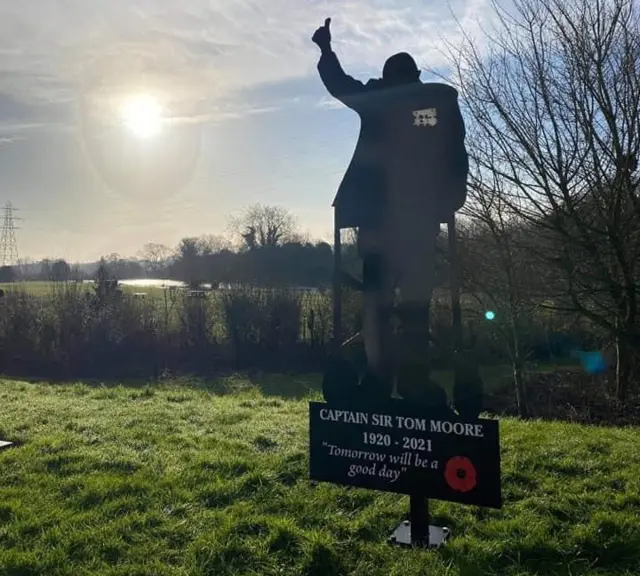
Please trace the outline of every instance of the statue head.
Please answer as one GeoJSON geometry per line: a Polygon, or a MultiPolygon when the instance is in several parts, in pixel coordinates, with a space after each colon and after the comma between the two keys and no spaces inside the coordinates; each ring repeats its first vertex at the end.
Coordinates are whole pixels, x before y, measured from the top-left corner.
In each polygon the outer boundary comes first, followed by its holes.
{"type": "Polygon", "coordinates": [[[407,53],[403,52],[394,55],[387,59],[383,68],[383,79],[390,84],[404,84],[418,81],[421,73],[413,57],[407,53]]]}

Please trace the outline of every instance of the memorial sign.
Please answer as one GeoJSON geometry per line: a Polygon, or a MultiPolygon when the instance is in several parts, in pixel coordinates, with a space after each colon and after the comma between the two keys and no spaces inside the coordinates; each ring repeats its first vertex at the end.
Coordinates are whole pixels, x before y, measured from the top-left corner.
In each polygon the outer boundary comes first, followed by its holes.
{"type": "Polygon", "coordinates": [[[392,402],[388,409],[343,409],[324,403],[310,403],[310,477],[314,480],[482,506],[501,508],[499,432],[498,421],[487,419],[464,421],[452,417],[452,413],[427,415],[410,409],[410,404],[403,402],[392,402]]]}

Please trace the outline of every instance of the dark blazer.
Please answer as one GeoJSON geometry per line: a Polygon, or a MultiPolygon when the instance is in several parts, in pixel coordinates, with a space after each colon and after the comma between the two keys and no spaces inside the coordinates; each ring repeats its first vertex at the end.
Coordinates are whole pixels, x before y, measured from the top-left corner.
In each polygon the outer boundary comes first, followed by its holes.
{"type": "Polygon", "coordinates": [[[386,196],[393,193],[393,186],[400,186],[418,195],[432,195],[434,215],[438,222],[446,222],[465,202],[469,164],[464,142],[465,128],[458,102],[458,92],[452,87],[444,84],[418,82],[391,87],[381,79],[372,79],[365,84],[346,74],[332,50],[322,54],[318,64],[318,71],[325,86],[330,94],[358,113],[361,120],[361,129],[354,154],[334,201],[339,228],[376,226],[384,213],[386,196]]]}

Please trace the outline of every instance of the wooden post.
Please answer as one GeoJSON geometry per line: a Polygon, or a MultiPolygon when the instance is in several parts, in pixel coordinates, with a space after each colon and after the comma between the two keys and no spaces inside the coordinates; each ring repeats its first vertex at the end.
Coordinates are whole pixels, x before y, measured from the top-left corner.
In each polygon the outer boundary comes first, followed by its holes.
{"type": "Polygon", "coordinates": [[[462,331],[462,320],[460,296],[460,283],[459,270],[456,245],[457,243],[457,237],[455,221],[455,215],[447,222],[450,266],[450,283],[452,316],[452,324],[454,340],[454,347],[457,352],[461,350],[463,342],[462,331]]]}
{"type": "Polygon", "coordinates": [[[339,224],[337,213],[337,209],[334,209],[334,259],[333,282],[333,293],[332,297],[333,311],[333,335],[332,352],[338,355],[343,340],[342,329],[342,276],[341,231],[339,224]]]}

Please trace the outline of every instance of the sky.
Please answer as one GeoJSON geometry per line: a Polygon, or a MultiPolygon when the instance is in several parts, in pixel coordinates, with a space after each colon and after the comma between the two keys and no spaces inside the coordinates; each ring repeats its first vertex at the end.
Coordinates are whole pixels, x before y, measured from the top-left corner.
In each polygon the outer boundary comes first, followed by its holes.
{"type": "MultiPolygon", "coordinates": [[[[228,233],[229,216],[254,203],[284,206],[296,215],[301,230],[315,238],[331,239],[332,214],[331,203],[354,149],[359,127],[358,116],[336,104],[325,92],[316,71],[319,51],[309,38],[326,17],[332,17],[333,46],[348,73],[363,80],[378,76],[386,58],[399,50],[412,53],[422,68],[446,73],[447,63],[442,50],[443,38],[454,44],[462,40],[460,25],[468,32],[480,26],[490,11],[490,0],[278,0],[191,0],[184,2],[157,0],[23,0],[0,3],[0,206],[10,201],[16,209],[18,249],[21,259],[64,258],[72,262],[91,261],[112,253],[133,257],[148,241],[175,246],[182,237],[228,233]],[[159,135],[141,139],[123,125],[122,109],[126,102],[143,95],[161,105],[166,123],[159,135]]],[[[433,79],[425,71],[422,80],[433,79]]]]}

